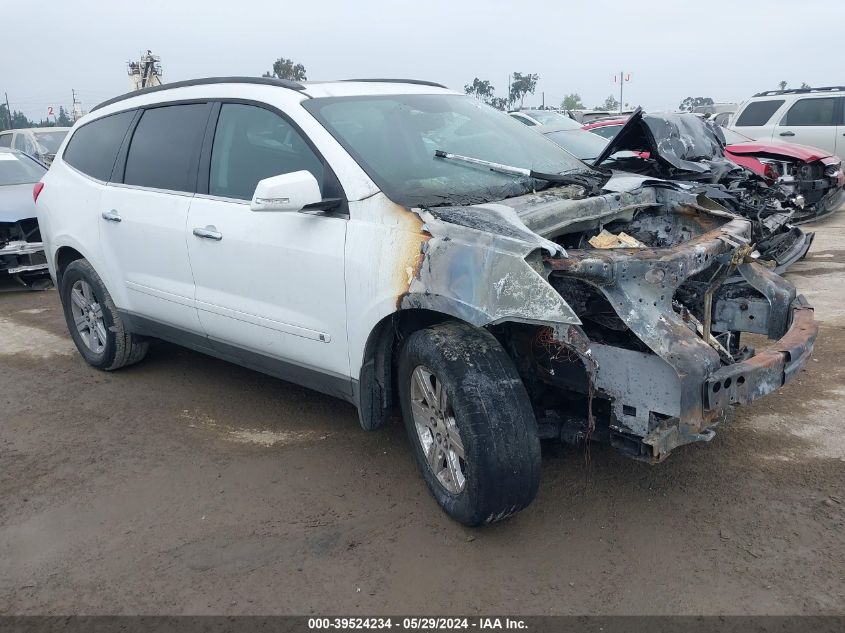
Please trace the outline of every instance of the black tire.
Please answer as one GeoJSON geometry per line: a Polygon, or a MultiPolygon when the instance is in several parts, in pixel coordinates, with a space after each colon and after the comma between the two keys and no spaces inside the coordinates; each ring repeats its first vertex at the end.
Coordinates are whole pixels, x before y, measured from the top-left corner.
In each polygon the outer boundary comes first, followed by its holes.
{"type": "Polygon", "coordinates": [[[541,452],[536,421],[528,394],[510,358],[496,339],[488,331],[458,322],[446,322],[416,332],[409,336],[401,350],[398,367],[398,384],[403,417],[418,465],[430,491],[447,514],[462,524],[476,526],[504,519],[528,506],[536,495],[540,479],[541,452]],[[442,484],[427,460],[412,412],[412,381],[417,367],[423,367],[434,376],[433,385],[441,380],[463,445],[464,458],[460,461],[465,481],[462,489],[452,493],[445,486],[455,481],[455,476],[443,475],[449,480],[442,484]]]}
{"type": "Polygon", "coordinates": [[[127,331],[119,315],[112,299],[100,277],[87,260],[79,259],[70,263],[61,275],[60,296],[68,329],[78,350],[89,365],[102,370],[110,371],[139,362],[144,358],[148,350],[149,343],[141,337],[127,331]],[[89,285],[102,311],[102,317],[106,332],[106,339],[101,352],[97,353],[87,346],[75,323],[72,308],[72,293],[75,283],[83,281],[89,285]]]}

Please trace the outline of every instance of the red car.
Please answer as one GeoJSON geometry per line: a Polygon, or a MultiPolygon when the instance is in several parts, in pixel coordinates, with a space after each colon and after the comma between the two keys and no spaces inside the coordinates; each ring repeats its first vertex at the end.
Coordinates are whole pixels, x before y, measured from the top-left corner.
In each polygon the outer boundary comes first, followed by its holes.
{"type": "Polygon", "coordinates": [[[615,117],[596,121],[583,125],[581,129],[597,134],[608,139],[612,139],[630,117],[615,117]]]}
{"type": "Polygon", "coordinates": [[[748,169],[771,182],[790,176],[797,182],[804,184],[802,190],[806,204],[814,204],[832,188],[842,187],[845,182],[845,176],[841,168],[841,161],[838,157],[818,148],[796,144],[754,140],[733,130],[722,128],[722,132],[726,141],[725,154],[731,161],[748,169]]]}

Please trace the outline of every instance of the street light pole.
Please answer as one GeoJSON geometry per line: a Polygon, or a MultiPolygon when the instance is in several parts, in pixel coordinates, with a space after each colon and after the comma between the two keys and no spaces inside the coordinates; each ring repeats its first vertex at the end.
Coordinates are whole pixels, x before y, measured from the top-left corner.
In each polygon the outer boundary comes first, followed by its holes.
{"type": "Polygon", "coordinates": [[[619,113],[622,114],[623,106],[623,94],[624,78],[623,71],[620,71],[620,92],[619,109],[619,113]]]}
{"type": "MultiPolygon", "coordinates": [[[[618,77],[620,85],[619,113],[622,114],[623,108],[623,89],[625,81],[630,81],[630,73],[628,73],[626,77],[624,71],[620,71],[618,77]]],[[[617,78],[614,74],[614,83],[617,78]]]]}

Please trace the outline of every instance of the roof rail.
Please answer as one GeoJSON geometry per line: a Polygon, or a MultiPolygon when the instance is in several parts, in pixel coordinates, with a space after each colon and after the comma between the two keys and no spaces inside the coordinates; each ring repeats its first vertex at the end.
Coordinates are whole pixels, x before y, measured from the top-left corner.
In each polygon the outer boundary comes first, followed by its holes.
{"type": "Polygon", "coordinates": [[[145,88],[120,95],[102,102],[91,108],[91,112],[112,104],[137,96],[165,90],[202,85],[233,83],[248,84],[271,85],[296,90],[304,90],[306,86],[297,82],[281,79],[266,77],[242,77],[213,77],[181,81],[145,88]]]}
{"type": "Polygon", "coordinates": [[[357,79],[345,79],[339,81],[350,82],[362,82],[385,83],[403,83],[436,87],[448,89],[447,86],[437,83],[424,80],[412,79],[402,79],[380,78],[359,78],[357,79]]]}
{"type": "Polygon", "coordinates": [[[834,92],[845,91],[845,86],[829,86],[827,87],[820,87],[802,88],[764,91],[754,94],[753,97],[782,95],[787,94],[798,94],[818,92],[834,92]]]}

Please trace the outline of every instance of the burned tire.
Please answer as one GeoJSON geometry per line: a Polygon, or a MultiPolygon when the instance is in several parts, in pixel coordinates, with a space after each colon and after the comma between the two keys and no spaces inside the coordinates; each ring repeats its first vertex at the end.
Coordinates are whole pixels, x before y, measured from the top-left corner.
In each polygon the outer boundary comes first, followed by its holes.
{"type": "Polygon", "coordinates": [[[537,425],[528,395],[511,360],[497,340],[488,331],[457,322],[448,322],[417,331],[408,338],[401,350],[398,369],[398,383],[403,417],[418,465],[430,491],[449,516],[469,527],[500,520],[526,507],[535,497],[539,483],[541,459],[537,425]]]}
{"type": "Polygon", "coordinates": [[[114,304],[100,277],[87,260],[79,259],[70,263],[62,274],[60,288],[60,295],[68,328],[79,352],[90,365],[99,369],[110,371],[142,361],[148,350],[148,342],[134,334],[127,332],[114,304]]]}

